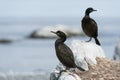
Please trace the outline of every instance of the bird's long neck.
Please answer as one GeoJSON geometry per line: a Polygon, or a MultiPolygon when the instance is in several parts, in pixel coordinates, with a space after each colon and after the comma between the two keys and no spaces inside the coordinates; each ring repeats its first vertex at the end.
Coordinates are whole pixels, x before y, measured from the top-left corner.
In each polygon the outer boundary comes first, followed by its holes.
{"type": "Polygon", "coordinates": [[[62,37],[60,37],[60,38],[56,40],[55,44],[57,44],[64,43],[66,40],[66,36],[62,37]]]}
{"type": "Polygon", "coordinates": [[[90,12],[86,11],[85,13],[86,14],[84,15],[89,17],[90,12]]]}

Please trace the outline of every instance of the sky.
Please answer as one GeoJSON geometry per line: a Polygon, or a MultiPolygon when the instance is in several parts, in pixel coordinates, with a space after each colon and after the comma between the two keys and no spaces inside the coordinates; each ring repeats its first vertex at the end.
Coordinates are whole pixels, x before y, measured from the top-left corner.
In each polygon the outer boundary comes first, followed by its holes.
{"type": "Polygon", "coordinates": [[[83,16],[84,14],[85,9],[89,7],[94,7],[92,8],[99,10],[96,12],[98,13],[93,15],[98,16],[102,17],[100,16],[104,17],[102,16],[111,17],[120,17],[120,10],[117,8],[120,8],[120,0],[0,0],[0,17],[74,17],[83,16]]]}

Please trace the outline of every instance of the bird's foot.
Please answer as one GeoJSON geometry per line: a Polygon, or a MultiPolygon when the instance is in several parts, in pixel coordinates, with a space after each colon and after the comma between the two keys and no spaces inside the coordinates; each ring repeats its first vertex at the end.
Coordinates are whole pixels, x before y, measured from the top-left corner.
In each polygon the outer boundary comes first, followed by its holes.
{"type": "Polygon", "coordinates": [[[69,72],[75,72],[75,68],[71,68],[70,67],[69,72]]]}
{"type": "Polygon", "coordinates": [[[93,39],[91,38],[87,41],[85,42],[89,42],[93,39]]]}

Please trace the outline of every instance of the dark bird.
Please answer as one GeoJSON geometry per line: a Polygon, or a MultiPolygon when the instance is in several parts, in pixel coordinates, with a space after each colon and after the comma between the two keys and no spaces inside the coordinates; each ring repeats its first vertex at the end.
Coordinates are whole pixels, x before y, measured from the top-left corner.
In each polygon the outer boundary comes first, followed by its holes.
{"type": "Polygon", "coordinates": [[[53,32],[52,30],[51,32],[57,35],[58,36],[60,37],[55,41],[55,48],[57,57],[61,63],[65,66],[66,66],[66,70],[70,68],[76,68],[76,67],[80,70],[82,71],[86,71],[85,70],[81,68],[76,66],[75,62],[74,59],[73,53],[69,47],[65,44],[63,43],[65,42],[67,37],[66,37],[65,33],[64,33],[61,31],[53,32]]]}
{"type": "Polygon", "coordinates": [[[98,29],[97,24],[94,19],[90,18],[90,16],[89,16],[91,12],[96,11],[98,11],[93,9],[94,8],[87,8],[85,12],[85,16],[83,18],[81,22],[82,22],[82,28],[86,35],[90,37],[90,40],[89,38],[88,42],[91,41],[92,37],[93,39],[94,37],[96,44],[101,45],[98,39],[97,40],[98,33],[98,29]]]}

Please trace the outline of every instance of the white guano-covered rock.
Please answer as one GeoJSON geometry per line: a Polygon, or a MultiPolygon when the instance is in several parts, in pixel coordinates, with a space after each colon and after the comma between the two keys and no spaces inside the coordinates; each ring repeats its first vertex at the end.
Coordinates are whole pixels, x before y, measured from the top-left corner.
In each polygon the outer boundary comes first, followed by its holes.
{"type": "Polygon", "coordinates": [[[79,76],[77,74],[69,72],[63,72],[58,80],[81,80],[79,76]]]}
{"type": "Polygon", "coordinates": [[[78,75],[74,73],[70,70],[65,71],[67,72],[62,72],[60,75],[60,71],[65,70],[65,68],[60,62],[60,64],[56,66],[56,67],[50,75],[50,80],[81,80],[81,79],[78,75]],[[58,77],[59,75],[59,79],[58,77]]]}
{"type": "Polygon", "coordinates": [[[84,59],[85,55],[83,54],[84,52],[85,51],[81,50],[83,46],[79,46],[80,44],[75,41],[72,41],[71,46],[70,46],[73,52],[76,65],[79,66],[85,70],[88,70],[88,65],[86,61],[84,59]],[[79,48],[78,49],[78,47],[79,47],[79,48]],[[82,53],[82,54],[81,55],[81,53],[82,53]]]}
{"type": "Polygon", "coordinates": [[[93,64],[97,64],[96,57],[105,57],[104,51],[103,50],[100,46],[96,44],[91,42],[87,42],[78,40],[73,40],[71,43],[71,48],[74,54],[75,60],[76,65],[81,67],[87,71],[88,69],[89,71],[88,66],[88,64],[92,65],[93,64]]]}
{"type": "Polygon", "coordinates": [[[60,62],[53,71],[54,72],[51,72],[50,76],[50,80],[56,80],[60,74],[60,71],[65,70],[65,68],[60,62]]]}

